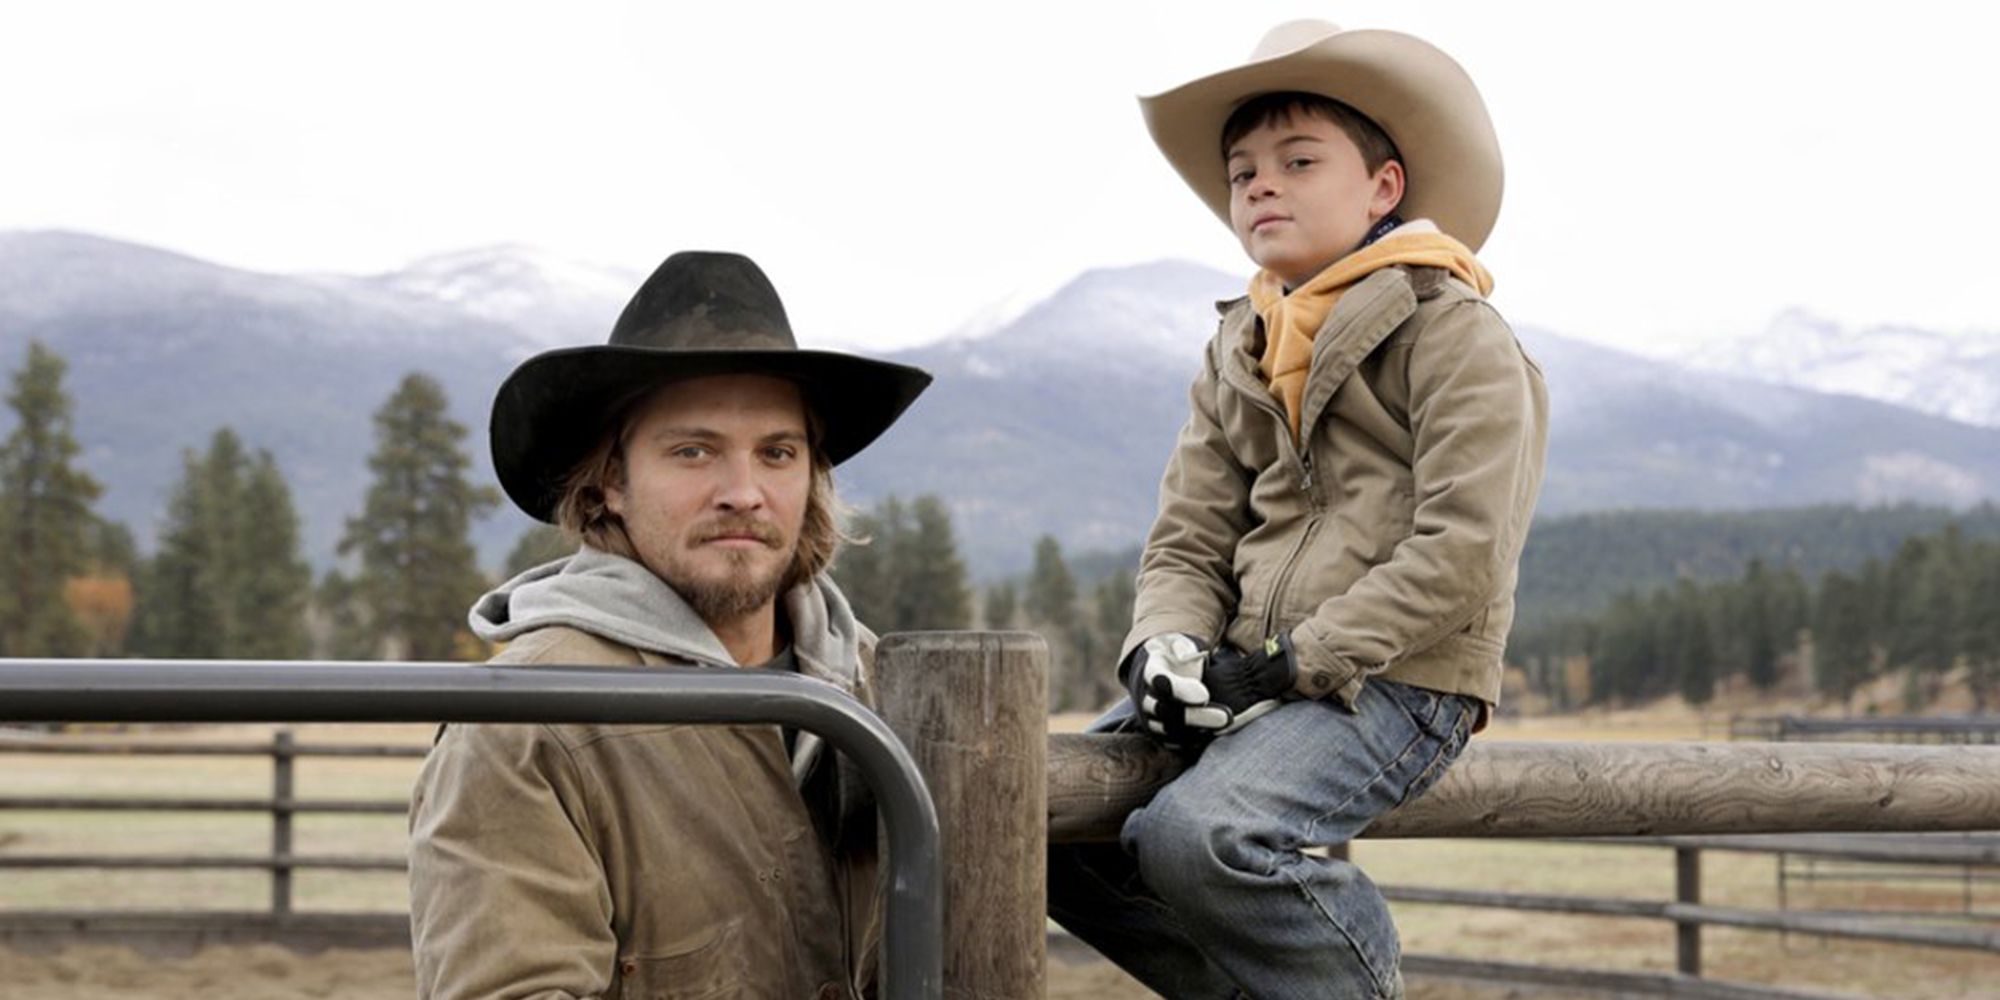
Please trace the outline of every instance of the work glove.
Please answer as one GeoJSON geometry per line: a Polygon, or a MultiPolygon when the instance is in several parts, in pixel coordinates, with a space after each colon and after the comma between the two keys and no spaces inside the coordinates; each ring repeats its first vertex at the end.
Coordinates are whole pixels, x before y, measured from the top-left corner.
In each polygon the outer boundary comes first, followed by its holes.
{"type": "Polygon", "coordinates": [[[1134,649],[1124,666],[1124,679],[1134,707],[1148,732],[1171,746],[1189,747],[1206,741],[1220,725],[1226,724],[1226,718],[1210,718],[1200,710],[1210,698],[1200,679],[1207,656],[1205,642],[1182,633],[1168,633],[1153,637],[1134,649]]]}
{"type": "Polygon", "coordinates": [[[1269,638],[1254,651],[1242,651],[1226,644],[1207,656],[1200,680],[1207,696],[1206,709],[1198,721],[1190,717],[1188,724],[1197,728],[1212,728],[1212,735],[1232,733],[1279,706],[1285,695],[1293,690],[1297,677],[1297,665],[1293,645],[1288,633],[1280,633],[1269,638]]]}

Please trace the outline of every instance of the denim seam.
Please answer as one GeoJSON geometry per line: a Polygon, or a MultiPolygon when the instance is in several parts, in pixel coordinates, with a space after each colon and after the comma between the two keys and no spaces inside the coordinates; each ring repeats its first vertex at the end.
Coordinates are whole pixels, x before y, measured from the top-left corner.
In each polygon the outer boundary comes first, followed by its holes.
{"type": "Polygon", "coordinates": [[[1414,780],[1406,785],[1396,804],[1398,808],[1408,801],[1415,790],[1424,789],[1437,778],[1439,772],[1455,761],[1458,752],[1468,736],[1470,711],[1462,710],[1448,737],[1439,741],[1438,752],[1414,780]]]}
{"type": "Polygon", "coordinates": [[[1356,786],[1348,796],[1311,820],[1307,827],[1306,843],[1318,843],[1317,828],[1329,817],[1345,809],[1365,793],[1384,781],[1391,770],[1408,759],[1419,750],[1420,745],[1428,740],[1437,741],[1436,737],[1418,727],[1416,733],[1398,753],[1386,763],[1375,770],[1366,781],[1356,786]]]}
{"type": "MultiPolygon", "coordinates": [[[[1366,951],[1344,923],[1334,916],[1311,890],[1309,883],[1294,873],[1296,868],[1305,863],[1305,856],[1295,854],[1291,862],[1281,866],[1280,874],[1293,884],[1300,894],[1327,923],[1337,931],[1353,952],[1361,966],[1366,969],[1378,996],[1386,994],[1387,990],[1383,973],[1371,962],[1366,951]]],[[[1392,960],[1399,963],[1399,955],[1392,960]]]]}

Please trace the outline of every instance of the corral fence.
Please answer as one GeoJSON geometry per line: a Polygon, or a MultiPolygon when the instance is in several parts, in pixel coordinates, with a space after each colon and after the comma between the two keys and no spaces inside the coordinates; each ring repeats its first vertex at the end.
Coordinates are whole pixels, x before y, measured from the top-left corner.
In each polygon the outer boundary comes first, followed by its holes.
{"type": "Polygon", "coordinates": [[[1790,715],[1730,717],[1729,724],[1731,739],[1776,742],[1871,742],[1942,745],[2000,745],[2000,715],[1910,716],[1881,716],[1830,718],[1790,715]]]}
{"type": "MultiPolygon", "coordinates": [[[[685,668],[471,667],[461,664],[164,661],[0,660],[0,721],[197,722],[395,722],[780,724],[817,734],[854,762],[876,797],[888,844],[883,993],[893,1000],[933,1000],[941,994],[943,899],[937,813],[909,751],[881,718],[833,685],[792,673],[685,668]]],[[[274,784],[273,816],[299,812],[291,789],[274,784]]],[[[245,859],[250,867],[264,866],[265,859],[245,859]]],[[[273,914],[272,920],[291,921],[293,914],[273,914]]]]}
{"type": "MultiPolygon", "coordinates": [[[[1801,889],[1824,885],[1865,886],[1957,884],[1958,911],[1924,912],[1924,919],[2000,920],[2000,911],[1979,905],[1978,888],[2000,883],[2000,833],[1965,833],[1943,836],[1893,836],[1862,834],[1832,834],[1775,840],[1767,850],[1775,856],[1776,895],[1780,910],[1792,910],[1801,889]]],[[[1736,716],[1729,720],[1730,738],[1781,742],[1857,742],[1944,746],[2000,744],[2000,715],[1878,716],[1831,718],[1792,715],[1736,716]]],[[[1880,915],[1880,911],[1833,911],[1818,909],[1810,912],[1844,916],[1880,915]]]]}
{"type": "Polygon", "coordinates": [[[209,813],[265,814],[270,822],[270,852],[263,854],[17,854],[0,851],[0,870],[164,870],[182,872],[261,870],[269,871],[269,906],[262,911],[0,910],[0,940],[84,936],[147,944],[169,941],[209,943],[238,940],[278,940],[301,948],[407,946],[409,917],[404,912],[344,913],[301,911],[294,907],[294,874],[306,870],[401,872],[408,868],[405,855],[300,854],[294,850],[295,822],[304,815],[348,815],[407,816],[408,800],[308,798],[299,795],[298,761],[311,758],[388,760],[422,758],[428,750],[423,746],[300,742],[290,730],[278,730],[269,740],[235,742],[83,739],[26,733],[0,734],[0,757],[78,756],[96,759],[183,758],[261,758],[270,761],[269,797],[53,795],[0,795],[0,812],[209,813]]]}
{"type": "MultiPolygon", "coordinates": [[[[2000,829],[2000,747],[1827,744],[1523,743],[1477,740],[1437,787],[1377,821],[1368,837],[1538,838],[1641,845],[1672,851],[1678,892],[1672,901],[1569,897],[1391,886],[1386,894],[1402,902],[1668,921],[1678,929],[1675,973],[1653,973],[1549,967],[1446,956],[1406,955],[1410,972],[1662,996],[1800,1000],[1817,994],[1703,978],[1700,931],[1719,926],[2000,952],[2000,938],[1985,928],[1900,926],[1839,914],[1778,913],[1708,905],[1699,897],[1703,851],[1770,849],[1764,835],[1833,831],[1887,833],[2000,829]]],[[[1046,969],[1046,843],[1111,840],[1125,815],[1180,771],[1182,759],[1142,736],[1046,734],[1046,653],[1040,639],[1020,633],[917,633],[885,637],[878,651],[883,716],[927,785],[939,831],[933,860],[951,860],[932,889],[942,943],[942,987],[966,996],[1040,996],[1046,969]]],[[[677,716],[657,690],[648,706],[606,705],[569,685],[565,700],[532,697],[504,715],[445,693],[504,686],[558,683],[591,673],[445,666],[263,665],[247,675],[218,664],[148,663],[24,665],[0,660],[0,717],[26,721],[788,721],[782,695],[723,715],[677,716]]],[[[70,796],[11,799],[8,808],[197,809],[270,813],[273,851],[256,858],[178,857],[170,867],[266,867],[272,872],[271,911],[237,918],[293,927],[349,915],[300,913],[291,907],[290,874],[306,868],[396,868],[402,859],[300,855],[290,850],[289,823],[302,812],[400,812],[403,802],[311,799],[298,795],[290,762],[313,755],[421,752],[302,744],[280,735],[267,745],[115,744],[116,752],[248,752],[271,757],[271,797],[85,804],[70,796]]],[[[894,997],[941,995],[937,981],[888,962],[887,986],[894,997]]],[[[755,671],[674,671],[714,679],[746,678],[755,671]]],[[[69,914],[68,919],[130,920],[131,914],[69,914]]],[[[616,680],[628,695],[637,672],[619,671],[616,680]]],[[[92,866],[108,859],[73,856],[53,860],[92,866]]]]}

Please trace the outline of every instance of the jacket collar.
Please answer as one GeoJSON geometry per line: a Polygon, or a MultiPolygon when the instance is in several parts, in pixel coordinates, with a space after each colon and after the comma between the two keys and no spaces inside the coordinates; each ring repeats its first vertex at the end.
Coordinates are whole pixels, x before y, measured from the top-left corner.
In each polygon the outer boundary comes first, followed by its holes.
{"type": "MultiPolygon", "coordinates": [[[[1345,291],[1315,336],[1312,363],[1300,416],[1301,429],[1313,428],[1335,390],[1375,348],[1415,312],[1418,301],[1437,296],[1449,277],[1442,269],[1392,266],[1374,272],[1345,291]]],[[[1257,371],[1259,321],[1246,296],[1217,305],[1223,312],[1218,368],[1226,381],[1245,392],[1269,398],[1269,386],[1257,371]]]]}

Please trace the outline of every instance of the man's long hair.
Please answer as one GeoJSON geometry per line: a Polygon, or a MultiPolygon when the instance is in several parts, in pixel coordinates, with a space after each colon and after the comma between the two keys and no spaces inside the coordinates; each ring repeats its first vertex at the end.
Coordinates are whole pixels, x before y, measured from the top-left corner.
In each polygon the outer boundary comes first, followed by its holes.
{"type": "MultiPolygon", "coordinates": [[[[607,506],[607,490],[626,484],[625,453],[639,404],[652,393],[644,391],[616,406],[599,441],[567,475],[555,512],[555,523],[571,540],[635,561],[641,561],[620,517],[607,506]]],[[[782,584],[782,591],[811,580],[827,569],[846,536],[841,525],[846,511],[835,493],[831,465],[820,446],[824,427],[809,403],[805,407],[811,474],[809,491],[792,563],[782,584]]]]}

